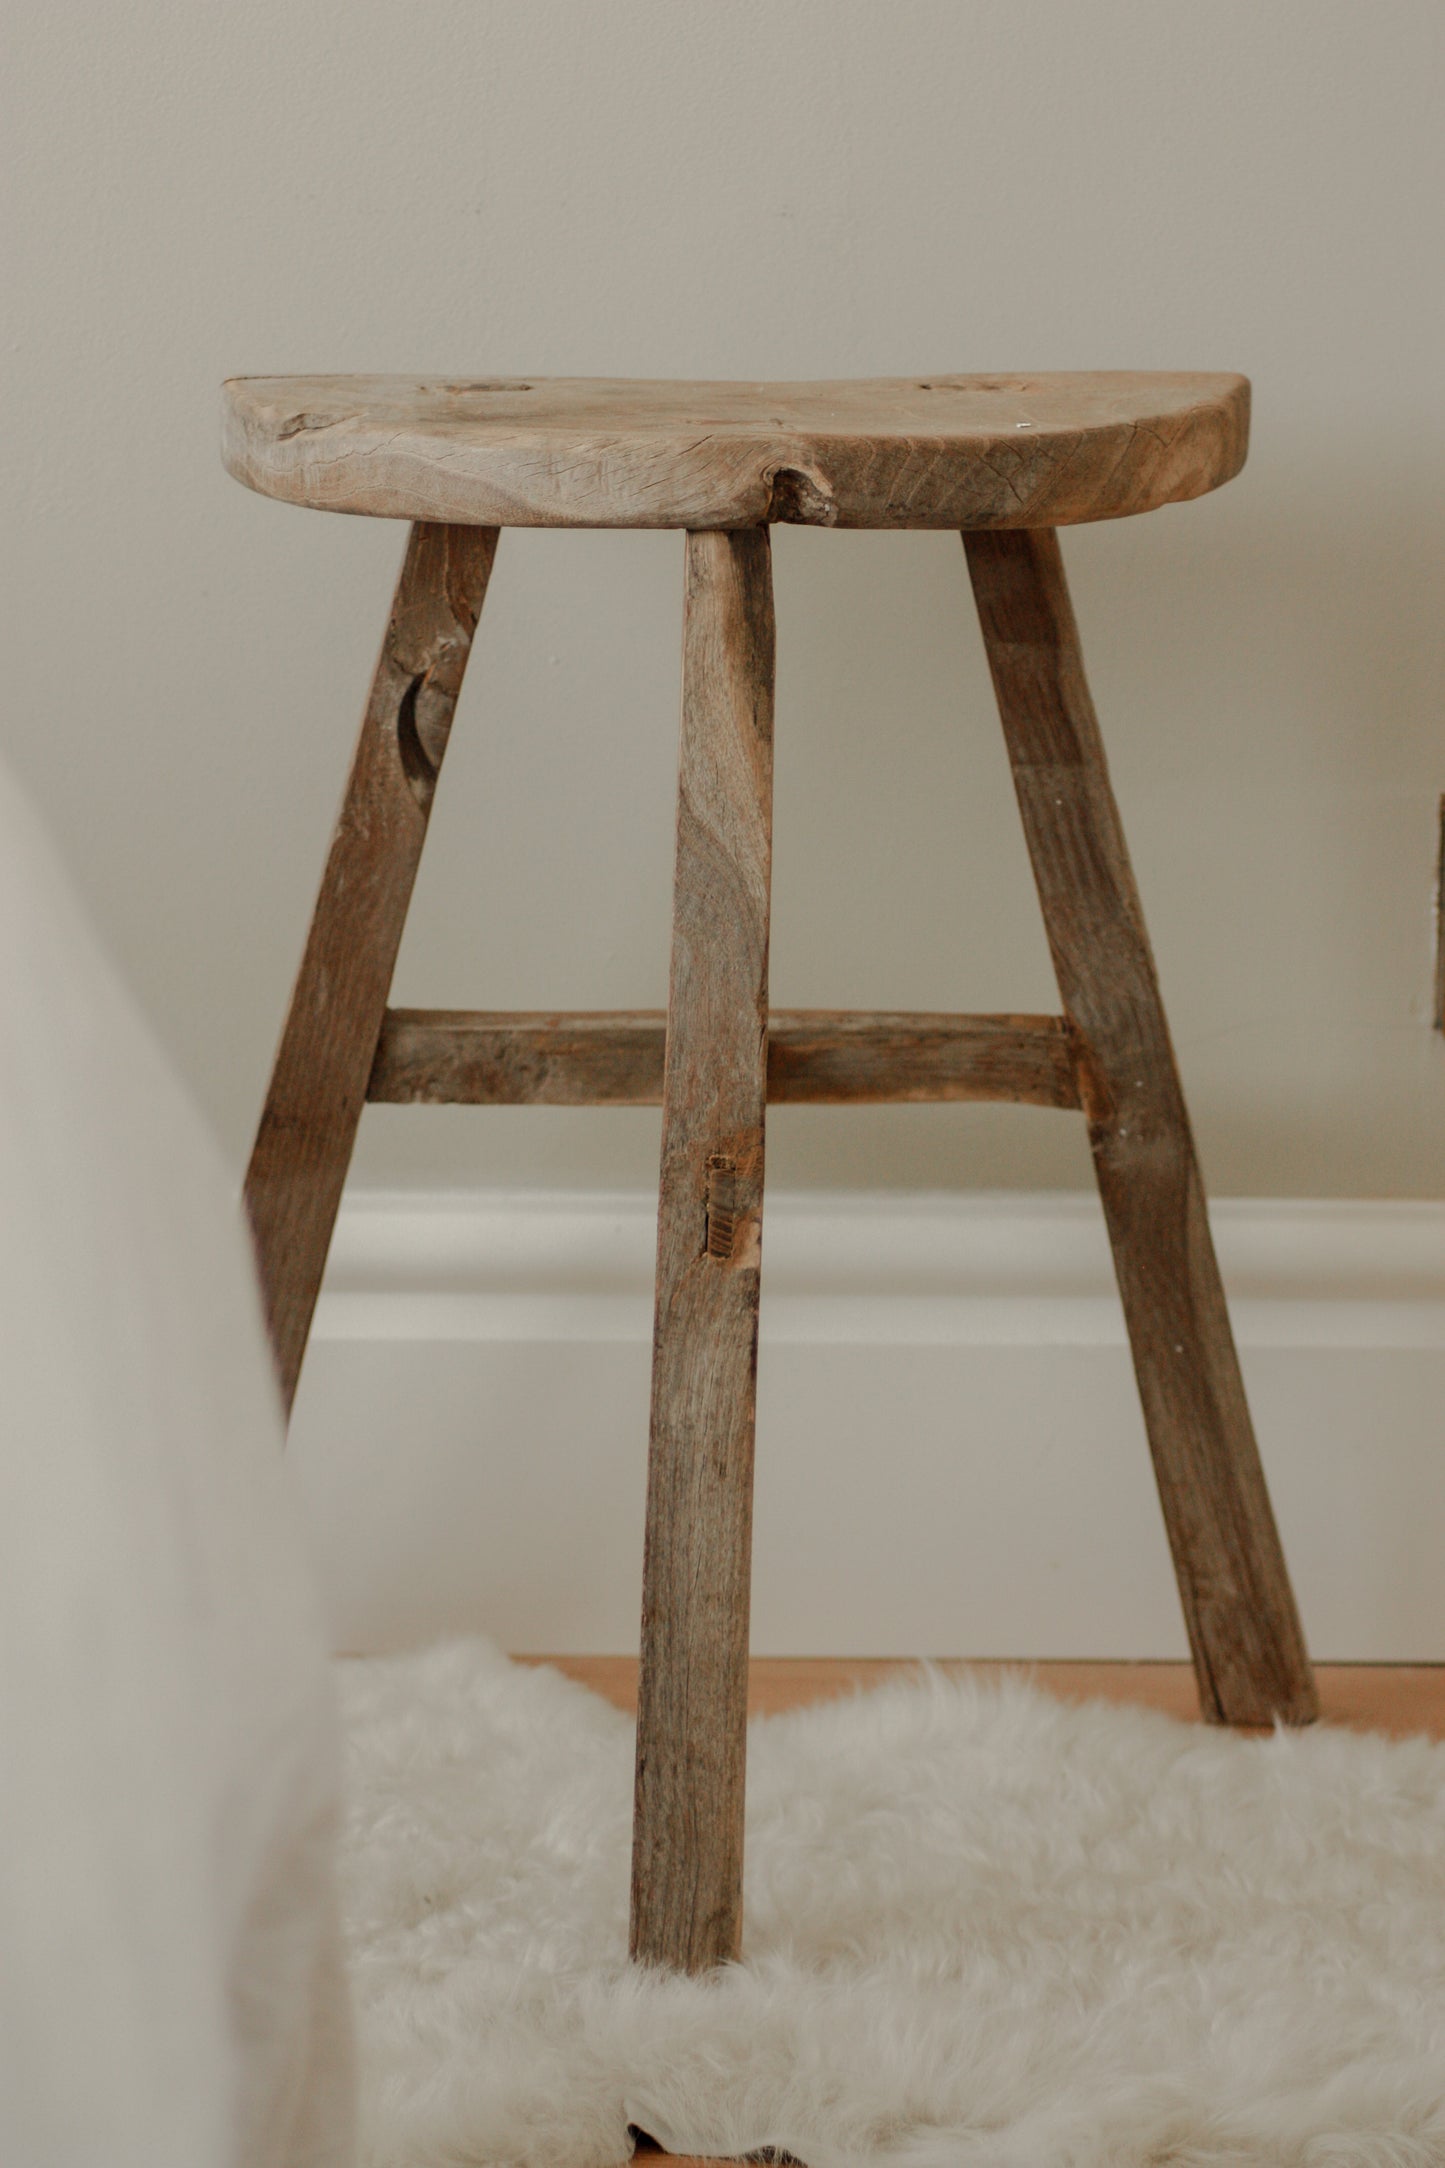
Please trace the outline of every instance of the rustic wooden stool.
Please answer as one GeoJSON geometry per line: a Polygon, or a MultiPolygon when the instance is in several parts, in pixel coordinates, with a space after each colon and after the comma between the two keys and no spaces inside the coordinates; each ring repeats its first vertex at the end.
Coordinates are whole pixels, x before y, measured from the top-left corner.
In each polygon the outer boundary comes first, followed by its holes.
{"type": "Polygon", "coordinates": [[[1115,374],[774,384],[323,378],[234,380],[226,389],[225,462],[250,487],[296,504],[415,522],[249,1170],[246,1192],[285,1400],[293,1394],[364,1101],[663,1105],[663,1127],[632,1900],[633,1954],[696,1972],[738,1953],[740,1930],[751,1505],[765,1101],[1005,1100],[1085,1113],[1204,1713],[1240,1725],[1314,1717],[1314,1685],[1251,1427],[1154,966],[1089,694],[1054,529],[1199,496],[1234,476],[1246,455],[1249,385],[1238,376],[1115,374]],[[1060,1018],[767,1011],[774,646],[769,525],[961,529],[1062,1001],[1060,1018]],[[501,526],[686,529],[682,727],[669,1011],[550,1015],[389,1010],[389,986],[449,729],[501,526]]]}

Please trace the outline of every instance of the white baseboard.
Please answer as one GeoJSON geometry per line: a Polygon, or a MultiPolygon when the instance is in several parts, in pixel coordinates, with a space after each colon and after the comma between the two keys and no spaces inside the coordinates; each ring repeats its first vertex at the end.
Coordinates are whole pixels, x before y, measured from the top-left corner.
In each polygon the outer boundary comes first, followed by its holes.
{"type": "MultiPolygon", "coordinates": [[[[1101,1217],[1092,1198],[1032,1195],[782,1195],[768,1198],[759,1392],[753,1643],[757,1653],[1169,1657],[1185,1650],[1101,1217]]],[[[368,1193],[344,1206],[296,1409],[292,1441],[326,1581],[336,1645],[369,1650],[479,1628],[516,1650],[616,1652],[636,1645],[656,1203],[647,1195],[368,1193]]],[[[1244,1200],[1215,1206],[1214,1226],[1267,1470],[1313,1652],[1329,1660],[1445,1661],[1445,1204],[1244,1200]]]]}

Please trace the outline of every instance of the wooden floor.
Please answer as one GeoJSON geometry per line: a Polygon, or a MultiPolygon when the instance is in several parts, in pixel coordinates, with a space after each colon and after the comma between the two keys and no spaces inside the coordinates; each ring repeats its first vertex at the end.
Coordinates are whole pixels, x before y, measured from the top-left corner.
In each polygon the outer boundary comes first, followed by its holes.
{"type": "MultiPolygon", "coordinates": [[[[1398,1736],[1422,1733],[1445,1739],[1445,1665],[1320,1665],[1316,1670],[1324,1720],[1398,1736]]],[[[1192,1671],[1187,1664],[1055,1661],[1030,1663],[948,1661],[939,1668],[988,1676],[1014,1672],[1066,1701],[1101,1699],[1153,1707],[1180,1718],[1197,1719],[1198,1705],[1192,1671]]],[[[770,1714],[872,1685],[910,1666],[888,1659],[754,1658],[750,1668],[750,1708],[753,1714],[770,1714]]],[[[636,1660],[632,1657],[564,1657],[518,1659],[548,1663],[629,1711],[636,1710],[636,1660]]]]}
{"type": "MultiPolygon", "coordinates": [[[[1445,1739],[1445,1665],[1322,1665],[1316,1667],[1323,1719],[1337,1724],[1399,1736],[1422,1733],[1445,1739]]],[[[939,1668],[992,1676],[1010,1672],[1027,1678],[1048,1692],[1071,1702],[1098,1699],[1150,1706],[1179,1718],[1198,1719],[1198,1702],[1191,1667],[1172,1663],[943,1661],[939,1668]]],[[[772,1714],[867,1687],[910,1666],[886,1659],[753,1658],[750,1668],[750,1707],[752,1714],[772,1714]]],[[[521,1657],[520,1662],[547,1662],[625,1709],[635,1711],[637,1662],[631,1657],[521,1657]]],[[[730,2164],[674,2156],[674,2168],[730,2168],[730,2164]]],[[[647,2141],[639,2145],[640,2155],[657,2152],[647,2141]]]]}

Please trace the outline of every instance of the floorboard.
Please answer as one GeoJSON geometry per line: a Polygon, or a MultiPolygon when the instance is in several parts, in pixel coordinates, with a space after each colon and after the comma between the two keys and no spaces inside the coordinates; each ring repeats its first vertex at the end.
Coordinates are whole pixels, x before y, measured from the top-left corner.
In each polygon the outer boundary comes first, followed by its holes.
{"type": "MultiPolygon", "coordinates": [[[[1322,1716],[1327,1721],[1399,1737],[1419,1733],[1445,1739],[1445,1665],[1317,1665],[1322,1716]]],[[[941,1670],[991,1676],[1009,1672],[1027,1677],[1044,1690],[1070,1702],[1101,1699],[1153,1707],[1179,1718],[1198,1719],[1198,1702],[1191,1668],[1186,1663],[1070,1661],[1005,1662],[994,1660],[966,1662],[940,1659],[941,1670]]],[[[892,1659],[846,1658],[753,1658],[750,1668],[749,1713],[771,1714],[871,1686],[911,1666],[892,1659]]],[[[636,1710],[636,1658],[618,1656],[524,1656],[522,1662],[548,1662],[625,1710],[636,1710]]]]}

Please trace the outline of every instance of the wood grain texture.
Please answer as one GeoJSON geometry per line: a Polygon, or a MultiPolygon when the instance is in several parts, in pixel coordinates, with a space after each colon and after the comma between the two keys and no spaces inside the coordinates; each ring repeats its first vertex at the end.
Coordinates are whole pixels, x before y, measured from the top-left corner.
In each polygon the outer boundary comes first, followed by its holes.
{"type": "Polygon", "coordinates": [[[1174,1562],[1206,1714],[1233,1723],[1310,1720],[1317,1712],[1311,1672],[1252,1428],[1206,1214],[1205,1199],[1148,940],[1090,697],[1056,535],[1042,532],[964,536],[967,557],[1061,996],[1081,1046],[1081,1081],[1093,1153],[1174,1562]]]}
{"type": "Polygon", "coordinates": [[[495,551],[496,530],[422,524],[412,531],[247,1175],[244,1194],[255,1240],[263,1298],[285,1406],[290,1410],[360,1116],[442,758],[495,551]]]}
{"type": "Polygon", "coordinates": [[[1445,1031],[1445,795],[1441,796],[1438,808],[1438,833],[1434,914],[1435,947],[1432,1022],[1436,1030],[1445,1031]]]}
{"type": "Polygon", "coordinates": [[[1135,514],[1218,487],[1241,468],[1248,443],[1249,383],[1239,375],[1096,372],[781,383],[347,376],[233,379],[224,387],[223,457],[230,472],[253,489],[295,503],[342,512],[495,525],[733,528],[776,522],[846,527],[945,528],[1052,526],[1135,514]]]}
{"type": "MultiPolygon", "coordinates": [[[[786,1010],[769,1012],[767,1041],[767,1098],[771,1103],[866,1103],[1007,1101],[1076,1110],[1080,1105],[1072,1038],[1060,1018],[786,1010]]],[[[658,1105],[662,1103],[666,1020],[664,1012],[466,1012],[388,1010],[366,1095],[374,1102],[408,1104],[658,1105]]]]}
{"type": "Polygon", "coordinates": [[[740,1948],[753,1450],[763,1181],[771,825],[774,630],[767,529],[687,537],[683,703],[662,1148],[632,1880],[631,1951],[637,1959],[696,1973],[736,1957],[740,1948]]]}

